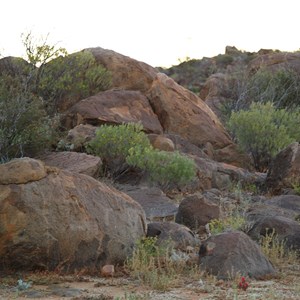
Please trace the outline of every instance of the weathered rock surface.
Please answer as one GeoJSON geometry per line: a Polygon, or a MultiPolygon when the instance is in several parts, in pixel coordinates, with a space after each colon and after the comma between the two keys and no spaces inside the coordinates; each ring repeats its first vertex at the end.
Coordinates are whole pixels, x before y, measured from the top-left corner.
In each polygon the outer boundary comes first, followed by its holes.
{"type": "Polygon", "coordinates": [[[47,172],[44,165],[41,161],[35,160],[28,158],[23,158],[19,159],[15,159],[5,164],[0,164],[0,185],[11,184],[23,184],[27,183],[31,181],[37,181],[42,179],[47,176],[47,172]]]}
{"type": "Polygon", "coordinates": [[[254,223],[259,219],[266,217],[282,216],[288,218],[292,220],[296,220],[299,216],[299,211],[298,213],[295,211],[283,208],[276,205],[268,204],[269,201],[265,201],[262,203],[255,203],[250,206],[246,213],[247,220],[248,220],[250,224],[249,226],[251,227],[253,223],[254,223]]]}
{"type": "Polygon", "coordinates": [[[200,226],[206,225],[210,220],[214,219],[218,219],[220,216],[220,209],[219,205],[206,198],[206,197],[200,194],[196,194],[187,197],[182,200],[179,206],[175,221],[180,224],[182,224],[194,230],[198,230],[200,226]]]}
{"type": "Polygon", "coordinates": [[[267,68],[272,70],[279,69],[283,67],[287,67],[291,68],[297,72],[300,73],[300,54],[298,53],[294,53],[281,52],[277,53],[270,53],[262,55],[260,55],[256,58],[251,61],[248,66],[248,69],[250,73],[254,73],[261,68],[267,68]]]}
{"type": "MultiPolygon", "coordinates": [[[[26,161],[20,159],[13,162],[19,166],[16,170],[26,167],[32,174],[26,184],[20,184],[13,174],[7,174],[7,180],[10,184],[0,185],[0,269],[19,270],[31,270],[35,269],[69,271],[78,270],[99,271],[102,265],[122,263],[132,252],[136,240],[145,235],[147,229],[144,211],[138,203],[128,196],[88,176],[57,169],[49,170],[45,177],[36,180],[35,165],[42,166],[41,162],[34,160],[26,161]]],[[[7,167],[5,163],[2,168],[7,167]]]]}
{"type": "Polygon", "coordinates": [[[245,165],[245,159],[238,151],[236,147],[231,140],[228,134],[213,111],[197,96],[176,83],[175,81],[164,74],[158,73],[150,89],[147,93],[150,103],[162,126],[165,132],[179,135],[183,138],[200,147],[204,147],[206,143],[211,143],[214,149],[218,150],[230,147],[230,151],[224,151],[220,156],[216,151],[214,159],[227,162],[238,165],[245,165]]]}
{"type": "Polygon", "coordinates": [[[200,92],[200,96],[205,102],[220,119],[222,118],[222,114],[221,109],[224,104],[228,99],[228,90],[230,90],[230,88],[228,84],[228,75],[221,73],[215,73],[210,76],[206,81],[200,92]]]}
{"type": "Polygon", "coordinates": [[[186,154],[190,154],[196,157],[205,158],[207,158],[208,160],[209,156],[199,147],[198,147],[180,136],[175,134],[164,134],[168,139],[172,140],[173,143],[176,151],[177,149],[178,151],[186,154]]]}
{"type": "Polygon", "coordinates": [[[148,134],[148,137],[150,141],[153,148],[163,151],[173,152],[175,150],[175,146],[172,140],[162,135],[152,134],[148,134]]]}
{"type": "Polygon", "coordinates": [[[93,177],[98,177],[102,164],[101,158],[83,153],[71,152],[66,151],[62,152],[54,152],[48,153],[38,158],[41,160],[47,165],[67,170],[71,172],[79,173],[87,175],[93,177]]]}
{"type": "Polygon", "coordinates": [[[155,76],[158,71],[154,68],[147,64],[136,60],[118,53],[111,50],[104,49],[99,47],[94,48],[90,48],[85,50],[91,51],[95,58],[97,62],[102,65],[111,72],[112,76],[112,87],[120,88],[127,90],[138,90],[142,92],[147,91],[150,87],[155,76]]]}
{"type": "Polygon", "coordinates": [[[146,214],[147,218],[152,221],[155,220],[170,219],[174,219],[175,216],[178,210],[178,206],[158,188],[142,186],[142,187],[137,186],[123,185],[118,185],[117,188],[128,195],[142,206],[146,214]]]}
{"type": "Polygon", "coordinates": [[[66,137],[66,141],[71,148],[75,151],[81,151],[85,149],[85,145],[90,141],[96,136],[96,133],[97,127],[87,124],[80,124],[69,131],[66,137]]]}
{"type": "Polygon", "coordinates": [[[257,279],[262,279],[269,276],[275,275],[275,270],[271,264],[261,251],[259,246],[244,233],[236,231],[226,232],[210,237],[201,245],[199,253],[199,262],[201,270],[205,270],[209,273],[221,279],[229,279],[233,278],[237,275],[248,276],[257,279]]]}
{"type": "Polygon", "coordinates": [[[266,204],[271,205],[276,207],[281,208],[287,211],[298,215],[299,217],[300,215],[300,196],[296,195],[282,195],[274,197],[273,197],[267,201],[266,200],[266,204]]]}
{"type": "Polygon", "coordinates": [[[298,222],[282,216],[258,216],[255,221],[252,214],[252,224],[251,229],[246,233],[253,239],[259,241],[260,238],[269,234],[274,234],[274,238],[277,238],[279,242],[284,242],[284,246],[288,249],[292,248],[293,249],[299,251],[300,249],[300,225],[298,222]]]}
{"type": "Polygon", "coordinates": [[[186,251],[188,246],[193,247],[199,246],[200,242],[195,236],[191,230],[185,226],[172,222],[154,222],[148,224],[147,237],[157,237],[157,245],[163,245],[170,246],[177,250],[186,251]]]}
{"type": "Polygon", "coordinates": [[[293,188],[293,184],[300,185],[300,146],[298,142],[296,142],[291,144],[286,148],[277,154],[277,155],[273,160],[270,165],[266,180],[266,187],[274,193],[279,195],[283,189],[289,188],[293,188]]]}
{"type": "Polygon", "coordinates": [[[71,128],[80,124],[90,124],[95,126],[99,126],[103,124],[118,124],[134,122],[135,123],[141,122],[146,132],[162,134],[162,127],[157,117],[154,113],[147,98],[139,91],[119,90],[111,90],[109,91],[102,92],[76,103],[68,112],[66,124],[71,128]]]}
{"type": "Polygon", "coordinates": [[[241,168],[225,163],[217,162],[210,159],[202,158],[200,157],[190,156],[195,160],[197,169],[198,183],[200,189],[205,190],[215,188],[222,190],[229,187],[234,182],[242,182],[246,184],[262,184],[265,180],[265,173],[251,172],[245,169],[241,168]]]}

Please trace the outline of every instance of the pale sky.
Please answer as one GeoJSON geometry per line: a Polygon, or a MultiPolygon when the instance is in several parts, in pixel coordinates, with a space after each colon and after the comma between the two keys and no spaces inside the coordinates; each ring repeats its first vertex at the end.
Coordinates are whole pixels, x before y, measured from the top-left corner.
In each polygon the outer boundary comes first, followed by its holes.
{"type": "Polygon", "coordinates": [[[277,49],[284,51],[295,51],[300,49],[300,33],[299,0],[155,0],[34,0],[1,0],[0,5],[1,12],[0,23],[0,55],[24,56],[24,52],[21,41],[21,34],[31,31],[36,37],[50,35],[49,42],[54,43],[59,42],[59,46],[64,47],[71,53],[85,48],[98,46],[118,52],[149,64],[155,67],[160,66],[168,67],[179,63],[178,59],[183,60],[187,57],[200,59],[205,56],[210,57],[224,53],[226,45],[235,46],[239,49],[247,51],[257,51],[262,48],[277,49]]]}

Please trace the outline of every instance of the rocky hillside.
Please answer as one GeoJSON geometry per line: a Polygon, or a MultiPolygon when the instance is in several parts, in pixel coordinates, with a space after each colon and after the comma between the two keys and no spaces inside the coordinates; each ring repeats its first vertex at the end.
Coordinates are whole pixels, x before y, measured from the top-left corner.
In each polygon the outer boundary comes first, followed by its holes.
{"type": "Polygon", "coordinates": [[[233,92],[236,88],[234,80],[236,76],[241,77],[247,76],[249,81],[251,76],[261,69],[274,71],[286,68],[300,74],[300,64],[299,60],[300,56],[299,52],[290,53],[288,52],[281,52],[278,50],[262,49],[257,52],[253,52],[239,51],[236,47],[226,46],[225,53],[211,58],[206,57],[200,60],[192,59],[167,69],[162,68],[159,70],[174,79],[177,83],[194,92],[222,119],[220,110],[225,103],[238,96],[233,92]]]}
{"type": "MultiPolygon", "coordinates": [[[[267,173],[254,172],[250,157],[239,149],[224,126],[222,116],[222,104],[232,99],[230,75],[237,70],[243,69],[252,74],[262,67],[275,69],[287,64],[296,72],[300,72],[300,54],[263,50],[256,53],[241,52],[233,47],[226,47],[226,54],[211,58],[188,61],[167,70],[156,69],[144,63],[115,52],[97,47],[83,50],[92,54],[97,63],[111,73],[110,89],[82,98],[66,93],[56,103],[55,110],[60,112],[59,124],[66,129],[59,143],[51,146],[53,151],[16,159],[0,164],[0,275],[14,272],[43,271],[114,276],[114,268],[121,267],[134,252],[136,241],[146,237],[155,237],[159,246],[170,242],[175,253],[172,259],[192,265],[223,282],[242,275],[253,280],[276,278],[280,270],[261,249],[260,242],[273,229],[285,252],[300,250],[300,198],[295,180],[300,176],[300,146],[296,141],[276,156],[267,173]],[[106,178],[104,167],[108,165],[102,158],[85,153],[87,143],[94,138],[97,127],[104,125],[120,125],[124,123],[141,123],[144,131],[154,148],[171,153],[177,151],[195,162],[196,176],[193,181],[183,186],[170,189],[148,182],[140,170],[124,167],[117,161],[110,162],[110,166],[118,170],[118,177],[106,178]]],[[[0,76],[12,61],[0,61],[0,76]]],[[[293,299],[297,292],[295,287],[286,299],[293,299]]]]}

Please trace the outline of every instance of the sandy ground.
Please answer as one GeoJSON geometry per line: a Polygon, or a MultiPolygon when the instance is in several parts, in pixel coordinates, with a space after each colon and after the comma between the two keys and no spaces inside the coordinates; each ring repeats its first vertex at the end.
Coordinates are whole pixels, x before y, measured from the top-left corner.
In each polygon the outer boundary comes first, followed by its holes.
{"type": "Polygon", "coordinates": [[[17,276],[2,276],[0,279],[0,299],[18,299],[22,300],[29,299],[38,299],[45,300],[49,299],[74,300],[108,300],[112,299],[117,300],[127,300],[150,299],[165,300],[178,299],[185,300],[208,299],[218,299],[222,300],[227,299],[271,300],[276,299],[285,300],[300,300],[300,266],[299,261],[292,264],[282,267],[277,278],[263,281],[259,281],[248,279],[249,287],[246,291],[238,289],[234,281],[219,281],[212,277],[206,276],[202,276],[196,279],[182,278],[181,282],[165,291],[158,291],[152,290],[138,281],[124,275],[116,278],[108,278],[84,276],[59,276],[56,274],[22,274],[24,282],[32,282],[31,286],[23,290],[17,289],[17,276]]]}

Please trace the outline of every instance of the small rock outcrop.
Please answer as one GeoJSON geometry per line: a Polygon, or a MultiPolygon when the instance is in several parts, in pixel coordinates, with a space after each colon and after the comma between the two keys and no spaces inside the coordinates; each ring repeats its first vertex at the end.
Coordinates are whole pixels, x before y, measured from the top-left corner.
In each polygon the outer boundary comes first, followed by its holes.
{"type": "Polygon", "coordinates": [[[92,272],[99,271],[103,265],[122,263],[132,253],[135,241],[145,235],[147,230],[145,215],[140,205],[127,195],[110,187],[88,176],[54,168],[44,168],[41,161],[30,159],[17,159],[10,163],[0,165],[0,174],[5,174],[0,181],[0,270],[52,270],[67,271],[84,270],[92,272]],[[21,182],[15,173],[25,168],[31,176],[21,182]],[[13,173],[5,173],[12,163],[17,171],[13,173]],[[44,176],[37,176],[40,172],[44,176]]]}
{"type": "Polygon", "coordinates": [[[248,65],[248,69],[250,73],[254,73],[260,69],[261,68],[265,68],[271,70],[277,70],[284,67],[287,67],[292,69],[298,73],[300,73],[300,55],[299,53],[277,52],[272,52],[274,53],[269,53],[262,55],[260,55],[252,60],[248,65]]]}
{"type": "Polygon", "coordinates": [[[206,198],[205,196],[199,194],[195,194],[187,197],[182,200],[179,206],[175,221],[180,224],[182,224],[188,227],[193,230],[198,230],[200,226],[205,226],[210,220],[214,219],[218,219],[220,216],[220,209],[219,205],[206,198]]]}
{"type": "Polygon", "coordinates": [[[118,90],[111,90],[109,91],[102,92],[88,98],[80,101],[70,108],[67,115],[67,119],[66,123],[72,128],[80,124],[88,124],[96,126],[99,126],[103,124],[118,124],[134,122],[135,123],[141,122],[146,132],[162,134],[162,127],[157,117],[153,112],[148,100],[140,91],[118,90]]]}
{"type": "Polygon", "coordinates": [[[0,164],[0,185],[15,184],[25,184],[32,181],[37,181],[42,179],[47,176],[47,172],[44,165],[41,161],[29,159],[31,158],[26,158],[16,159],[11,161],[5,164],[0,164]]]}
{"type": "Polygon", "coordinates": [[[276,274],[275,270],[269,261],[261,251],[259,246],[244,233],[237,231],[230,232],[225,232],[208,238],[201,246],[199,252],[199,259],[200,269],[204,270],[220,279],[229,279],[233,278],[237,275],[246,276],[257,279],[262,279],[276,274]]]}
{"type": "Polygon", "coordinates": [[[291,144],[276,155],[276,157],[272,161],[267,174],[266,183],[266,187],[274,194],[281,194],[284,189],[292,189],[294,184],[300,186],[300,146],[298,142],[296,142],[291,144]]]}
{"type": "Polygon", "coordinates": [[[60,169],[64,169],[72,172],[84,174],[95,178],[98,177],[102,167],[102,163],[101,158],[83,153],[65,151],[63,152],[54,152],[48,153],[40,157],[39,157],[46,165],[59,168],[60,169]]]}
{"type": "Polygon", "coordinates": [[[200,242],[195,236],[191,230],[185,226],[172,222],[154,222],[148,224],[147,237],[157,237],[157,245],[165,245],[173,248],[177,250],[186,251],[190,247],[194,247],[199,246],[200,242]]]}
{"type": "Polygon", "coordinates": [[[104,66],[112,75],[112,87],[120,88],[126,90],[138,90],[142,92],[147,91],[150,87],[155,76],[158,71],[154,68],[147,64],[136,60],[111,50],[95,47],[97,48],[90,48],[85,50],[91,51],[95,58],[97,62],[104,66]]]}
{"type": "Polygon", "coordinates": [[[96,131],[98,127],[87,124],[80,124],[69,131],[64,142],[67,146],[68,147],[75,151],[80,151],[84,150],[87,143],[93,139],[96,135],[96,131]]]}
{"type": "Polygon", "coordinates": [[[148,134],[148,137],[150,141],[153,148],[163,151],[173,152],[175,150],[175,146],[172,140],[162,135],[152,134],[148,134]]]}
{"type": "Polygon", "coordinates": [[[274,206],[285,210],[294,214],[296,214],[296,216],[299,216],[299,221],[300,219],[300,196],[298,195],[282,195],[274,197],[273,197],[266,201],[266,204],[274,206]]]}
{"type": "Polygon", "coordinates": [[[145,212],[147,219],[151,221],[154,221],[170,219],[174,219],[175,216],[178,210],[178,206],[158,188],[154,187],[138,186],[122,185],[118,185],[117,188],[128,195],[142,206],[145,212]]]}

